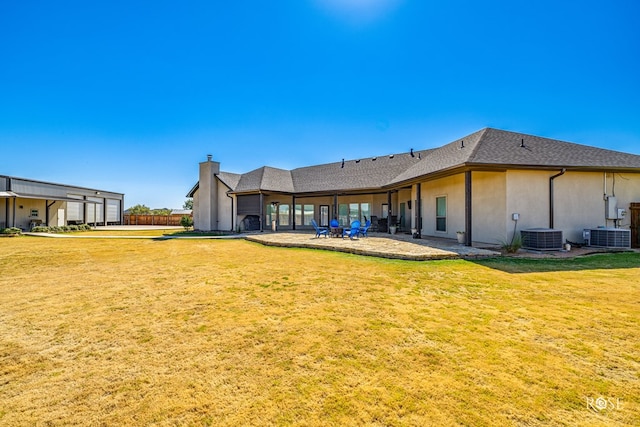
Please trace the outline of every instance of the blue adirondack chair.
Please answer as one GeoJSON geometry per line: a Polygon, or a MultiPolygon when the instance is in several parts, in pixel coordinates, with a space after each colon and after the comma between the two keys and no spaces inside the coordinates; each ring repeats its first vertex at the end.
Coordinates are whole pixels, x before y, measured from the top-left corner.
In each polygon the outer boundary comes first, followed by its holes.
{"type": "Polygon", "coordinates": [[[316,232],[316,238],[318,238],[322,235],[325,235],[323,236],[328,237],[328,235],[329,229],[326,227],[322,227],[318,226],[318,225],[314,219],[311,220],[312,224],[316,232]]]}
{"type": "Polygon", "coordinates": [[[342,237],[348,236],[351,239],[358,236],[360,229],[361,225],[360,221],[356,220],[351,223],[351,227],[349,228],[344,228],[342,237]]]}
{"type": "Polygon", "coordinates": [[[359,232],[363,237],[368,237],[367,232],[368,234],[368,231],[371,226],[371,220],[367,220],[365,223],[364,227],[360,227],[359,232]]]}

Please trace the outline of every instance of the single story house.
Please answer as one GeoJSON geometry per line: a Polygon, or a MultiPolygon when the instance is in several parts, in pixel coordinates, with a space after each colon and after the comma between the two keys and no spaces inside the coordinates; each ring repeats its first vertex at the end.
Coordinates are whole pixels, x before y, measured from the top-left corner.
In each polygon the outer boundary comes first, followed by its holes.
{"type": "Polygon", "coordinates": [[[94,225],[122,225],[124,198],[124,194],[115,192],[33,180],[8,176],[0,175],[0,228],[16,227],[26,231],[36,225],[61,226],[84,223],[94,225]]]}
{"type": "Polygon", "coordinates": [[[186,195],[193,198],[194,227],[199,230],[263,230],[275,227],[279,230],[312,229],[312,220],[325,227],[333,217],[345,226],[354,220],[373,219],[382,231],[396,225],[403,232],[413,232],[416,237],[426,236],[456,238],[457,232],[463,232],[466,245],[506,242],[522,230],[535,229],[561,230],[565,240],[583,242],[583,230],[595,227],[632,230],[634,246],[638,244],[638,220],[631,214],[640,204],[640,156],[536,136],[490,128],[486,128],[437,148],[329,163],[286,170],[266,166],[241,174],[221,171],[220,164],[209,155],[207,161],[200,163],[198,183],[186,195]]]}

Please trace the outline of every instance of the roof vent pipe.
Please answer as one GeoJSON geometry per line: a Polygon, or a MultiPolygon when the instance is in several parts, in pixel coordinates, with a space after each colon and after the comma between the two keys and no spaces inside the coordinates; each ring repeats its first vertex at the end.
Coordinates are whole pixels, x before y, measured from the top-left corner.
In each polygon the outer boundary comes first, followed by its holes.
{"type": "Polygon", "coordinates": [[[412,149],[411,147],[410,152],[411,157],[415,157],[413,150],[413,147],[412,149]]]}
{"type": "Polygon", "coordinates": [[[465,147],[464,144],[464,140],[461,140],[461,144],[460,148],[464,148],[465,147]]]}
{"type": "Polygon", "coordinates": [[[211,161],[212,160],[212,156],[211,154],[207,154],[207,161],[211,161]]]}
{"type": "Polygon", "coordinates": [[[565,174],[566,170],[564,167],[559,173],[550,177],[549,186],[549,204],[550,208],[549,219],[549,228],[552,229],[554,228],[554,179],[565,174]]]}
{"type": "Polygon", "coordinates": [[[525,148],[525,146],[524,139],[521,139],[521,142],[520,147],[525,148]]]}

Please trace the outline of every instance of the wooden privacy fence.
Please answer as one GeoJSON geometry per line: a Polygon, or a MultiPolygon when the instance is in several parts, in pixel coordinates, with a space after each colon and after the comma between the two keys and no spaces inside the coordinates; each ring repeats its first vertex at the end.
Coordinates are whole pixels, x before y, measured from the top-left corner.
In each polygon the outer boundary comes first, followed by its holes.
{"type": "MultiPolygon", "coordinates": [[[[124,214],[124,225],[157,225],[178,226],[182,225],[180,224],[181,218],[186,215],[179,214],[163,215],[130,215],[124,214]]],[[[188,216],[192,217],[191,215],[188,216]]]]}

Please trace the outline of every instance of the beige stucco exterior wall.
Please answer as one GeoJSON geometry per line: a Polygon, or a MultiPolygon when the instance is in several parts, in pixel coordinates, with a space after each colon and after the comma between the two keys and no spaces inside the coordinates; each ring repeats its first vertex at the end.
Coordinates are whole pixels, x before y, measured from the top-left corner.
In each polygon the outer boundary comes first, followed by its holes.
{"type": "MultiPolygon", "coordinates": [[[[608,195],[615,195],[617,199],[617,204],[618,208],[625,209],[627,216],[618,222],[618,226],[625,228],[629,228],[631,219],[629,209],[631,203],[640,203],[640,173],[618,173],[614,174],[608,173],[606,179],[608,195]]],[[[609,227],[614,223],[612,221],[608,221],[606,225],[609,227]]]]}
{"type": "MultiPolygon", "coordinates": [[[[612,227],[614,222],[605,220],[604,172],[578,172],[568,171],[554,180],[554,229],[563,230],[563,238],[576,242],[582,242],[582,232],[584,228],[592,228],[600,226],[612,227]]],[[[520,214],[518,230],[541,227],[548,228],[550,224],[549,178],[560,171],[508,171],[507,176],[507,215],[516,212],[520,214]]],[[[616,174],[615,194],[617,198],[618,207],[628,209],[629,203],[640,200],[640,174],[616,174]]],[[[613,195],[613,174],[608,173],[606,194],[613,195]]],[[[619,222],[618,226],[629,228],[629,217],[619,222]]]]}
{"type": "Polygon", "coordinates": [[[457,230],[464,230],[465,215],[464,194],[464,174],[459,174],[453,176],[421,183],[422,213],[422,234],[426,236],[442,237],[455,239],[457,230]],[[446,197],[447,201],[447,213],[446,232],[436,231],[436,197],[446,197]]]}
{"type": "Polygon", "coordinates": [[[218,200],[218,179],[214,176],[219,173],[219,163],[209,160],[199,163],[199,185],[197,211],[198,222],[194,224],[196,229],[204,231],[218,230],[218,208],[217,204],[218,200]]]}
{"type": "MultiPolygon", "coordinates": [[[[232,218],[231,214],[232,209],[233,199],[227,196],[227,192],[230,189],[216,178],[218,190],[217,188],[217,202],[216,206],[218,211],[217,216],[217,230],[228,231],[234,229],[234,225],[232,222],[232,218]]],[[[234,210],[235,213],[235,206],[233,206],[234,210]]]]}
{"type": "Polygon", "coordinates": [[[560,171],[538,171],[516,170],[510,170],[506,172],[506,212],[509,217],[514,213],[519,213],[519,218],[517,228],[518,231],[530,228],[549,228],[549,178],[560,171]]]}
{"type": "MultiPolygon", "coordinates": [[[[472,172],[472,238],[474,242],[479,242],[493,244],[499,244],[510,239],[513,233],[513,226],[508,219],[506,195],[506,174],[503,172],[472,172]]],[[[463,225],[460,229],[464,229],[463,225]]]]}
{"type": "MultiPolygon", "coordinates": [[[[472,172],[472,197],[473,241],[477,243],[499,244],[510,240],[515,232],[530,228],[548,228],[550,224],[549,179],[560,171],[509,170],[505,172],[472,172]],[[517,225],[512,218],[513,213],[519,213],[517,225]]],[[[576,172],[568,171],[554,180],[554,228],[562,230],[564,239],[582,242],[582,229],[602,226],[612,227],[614,223],[605,219],[604,182],[604,172],[576,172]]],[[[453,176],[421,183],[423,235],[450,238],[456,238],[456,230],[464,230],[465,220],[465,192],[464,173],[453,176]],[[436,231],[436,197],[447,196],[447,232],[436,231]]],[[[640,174],[624,174],[616,173],[615,192],[618,207],[627,210],[631,202],[640,202],[640,174]]],[[[613,173],[608,173],[606,183],[608,196],[614,194],[613,173]]],[[[630,216],[618,221],[618,227],[629,228],[630,216]]],[[[413,201],[416,196],[414,186],[413,201]]]]}
{"type": "Polygon", "coordinates": [[[192,212],[194,224],[194,229],[196,230],[200,230],[200,223],[199,194],[200,192],[198,188],[193,194],[193,203],[192,212]]]}

